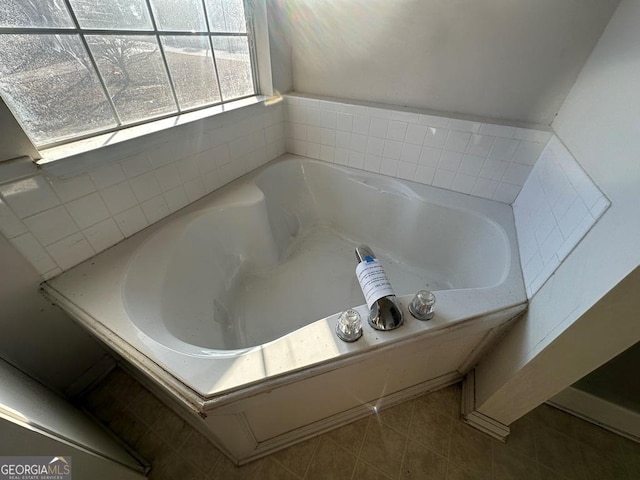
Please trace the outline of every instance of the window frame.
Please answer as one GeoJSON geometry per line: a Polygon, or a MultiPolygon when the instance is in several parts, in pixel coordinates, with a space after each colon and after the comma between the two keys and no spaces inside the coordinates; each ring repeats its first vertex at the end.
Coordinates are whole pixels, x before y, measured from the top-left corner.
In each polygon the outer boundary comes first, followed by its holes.
{"type": "MultiPolygon", "coordinates": [[[[69,0],[63,0],[73,25],[72,27],[0,27],[0,34],[65,35],[74,35],[80,40],[94,70],[101,88],[105,96],[117,126],[98,130],[52,142],[37,144],[30,137],[18,116],[13,112],[14,117],[27,137],[38,151],[48,150],[108,134],[113,134],[133,127],[137,127],[172,118],[178,118],[182,115],[238,102],[263,95],[259,59],[260,53],[255,41],[260,25],[256,25],[256,19],[266,21],[266,12],[260,12],[265,7],[264,0],[243,0],[246,33],[211,31],[209,17],[205,0],[199,0],[202,6],[207,31],[160,30],[150,0],[144,0],[151,22],[151,28],[146,30],[128,29],[82,28],[69,0]],[[152,36],[157,43],[175,107],[175,111],[126,123],[121,120],[93,53],[85,37],[90,35],[111,36],[152,36]],[[208,39],[215,75],[216,86],[220,95],[220,101],[207,103],[188,108],[181,108],[173,77],[166,58],[165,51],[161,38],[170,36],[183,37],[195,36],[208,39]],[[252,79],[253,93],[239,97],[224,100],[215,54],[213,37],[243,37],[247,39],[252,79]]],[[[266,88],[266,94],[271,94],[271,88],[266,88]]],[[[5,101],[7,108],[12,109],[5,101]]]]}

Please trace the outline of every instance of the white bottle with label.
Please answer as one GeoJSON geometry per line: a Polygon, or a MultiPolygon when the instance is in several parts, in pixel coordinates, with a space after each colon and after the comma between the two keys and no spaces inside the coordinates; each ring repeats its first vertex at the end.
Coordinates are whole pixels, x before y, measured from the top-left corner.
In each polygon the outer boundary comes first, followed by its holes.
{"type": "Polygon", "coordinates": [[[356,274],[369,309],[369,323],[375,330],[391,330],[403,325],[403,315],[397,303],[397,299],[382,266],[369,247],[364,244],[355,249],[356,256],[359,262],[356,268],[356,274]]]}

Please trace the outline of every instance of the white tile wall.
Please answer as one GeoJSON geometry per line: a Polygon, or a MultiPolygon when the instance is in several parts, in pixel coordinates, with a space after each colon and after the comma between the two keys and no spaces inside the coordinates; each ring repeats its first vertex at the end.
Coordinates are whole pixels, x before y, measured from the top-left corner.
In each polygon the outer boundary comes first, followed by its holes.
{"type": "Polygon", "coordinates": [[[551,132],[500,125],[330,101],[314,99],[293,94],[286,96],[286,121],[287,152],[397,177],[507,203],[514,201],[537,159],[551,136],[551,132]]]}
{"type": "MultiPolygon", "coordinates": [[[[66,179],[58,179],[39,171],[30,172],[31,177],[11,179],[16,166],[6,165],[6,176],[0,162],[0,231],[32,264],[44,279],[48,279],[128,237],[251,170],[285,153],[284,118],[284,105],[265,107],[259,105],[250,107],[250,113],[243,115],[230,115],[216,120],[213,130],[198,131],[197,140],[175,138],[151,145],[142,152],[122,158],[111,158],[107,165],[66,179]]],[[[337,113],[319,116],[321,125],[327,125],[324,140],[331,143],[337,126],[337,113]]],[[[345,120],[341,119],[340,126],[347,127],[345,120]]]]}
{"type": "Polygon", "coordinates": [[[591,180],[556,136],[553,136],[532,170],[513,205],[524,279],[529,299],[535,294],[598,219],[606,210],[610,204],[608,200],[591,180]]]}

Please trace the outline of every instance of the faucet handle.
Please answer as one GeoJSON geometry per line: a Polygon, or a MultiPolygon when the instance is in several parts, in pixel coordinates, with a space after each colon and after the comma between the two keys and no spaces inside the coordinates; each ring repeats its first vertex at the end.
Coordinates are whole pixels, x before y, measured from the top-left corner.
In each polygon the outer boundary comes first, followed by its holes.
{"type": "Polygon", "coordinates": [[[434,315],[434,309],[436,298],[432,292],[425,290],[418,291],[408,307],[409,312],[417,319],[423,321],[432,319],[434,315]]]}

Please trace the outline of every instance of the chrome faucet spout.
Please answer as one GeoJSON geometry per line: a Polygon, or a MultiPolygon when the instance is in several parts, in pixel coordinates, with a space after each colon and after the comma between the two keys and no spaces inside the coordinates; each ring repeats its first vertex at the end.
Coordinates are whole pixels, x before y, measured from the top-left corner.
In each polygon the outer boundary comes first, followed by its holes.
{"type": "Polygon", "coordinates": [[[403,315],[389,281],[382,267],[379,263],[370,247],[364,245],[355,248],[355,253],[359,263],[356,272],[361,287],[369,308],[369,315],[368,322],[374,329],[385,331],[392,330],[402,325],[403,321],[403,315]]]}

